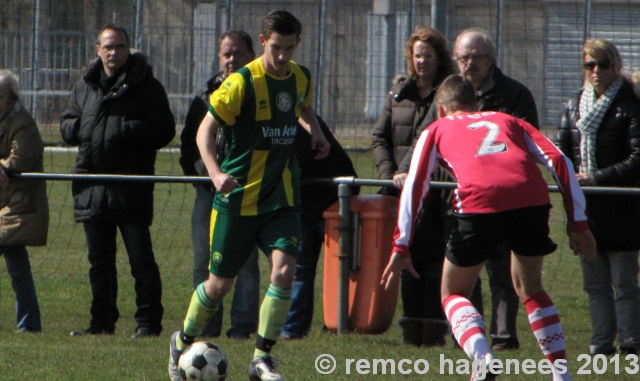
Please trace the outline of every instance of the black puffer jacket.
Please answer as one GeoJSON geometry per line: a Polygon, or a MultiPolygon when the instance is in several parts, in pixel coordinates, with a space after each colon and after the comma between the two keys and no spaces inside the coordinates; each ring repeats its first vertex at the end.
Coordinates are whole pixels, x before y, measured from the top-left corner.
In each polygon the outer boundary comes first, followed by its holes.
{"type": "Polygon", "coordinates": [[[417,84],[413,79],[404,77],[396,77],[397,82],[391,88],[385,100],[384,108],[374,127],[373,132],[372,152],[380,179],[392,179],[400,163],[409,149],[420,130],[428,110],[433,100],[435,90],[426,97],[422,99],[419,94],[417,84]]]}
{"type": "MultiPolygon", "coordinates": [[[[166,93],[160,82],[154,78],[151,68],[142,54],[136,53],[130,55],[116,82],[107,93],[101,89],[102,61],[98,58],[91,63],[85,76],[79,81],[71,92],[69,106],[62,115],[60,128],[63,139],[69,144],[79,146],[74,173],[85,174],[128,174],[149,175],[154,174],[156,151],[169,143],[175,135],[175,122],[170,109],[166,93]]],[[[153,217],[153,183],[107,182],[73,181],[72,192],[74,199],[74,215],[77,222],[92,220],[139,223],[150,225],[153,217]]]]}
{"type": "MultiPolygon", "coordinates": [[[[597,133],[596,142],[596,164],[598,169],[593,175],[598,186],[633,187],[640,185],[640,103],[634,94],[632,85],[625,81],[614,99],[612,104],[604,116],[597,133]]],[[[599,250],[607,251],[640,250],[640,198],[635,196],[603,195],[586,195],[589,226],[595,237],[599,250]]],[[[581,134],[576,125],[579,114],[580,92],[576,97],[569,100],[563,108],[555,142],[559,149],[572,160],[577,172],[581,161],[580,150],[581,134]]]]}

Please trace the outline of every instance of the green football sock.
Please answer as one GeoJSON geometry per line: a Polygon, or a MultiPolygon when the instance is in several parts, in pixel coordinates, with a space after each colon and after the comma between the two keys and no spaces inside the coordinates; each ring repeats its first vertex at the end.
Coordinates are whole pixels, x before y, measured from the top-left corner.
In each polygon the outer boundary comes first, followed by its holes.
{"type": "Polygon", "coordinates": [[[204,327],[214,315],[218,308],[220,303],[212,300],[205,294],[204,282],[197,286],[193,294],[184,322],[183,331],[186,336],[191,336],[195,337],[199,335],[204,327]]]}
{"type": "Polygon", "coordinates": [[[291,289],[284,290],[272,284],[271,283],[260,308],[260,317],[258,331],[258,337],[256,341],[256,348],[254,352],[254,360],[269,354],[272,347],[280,335],[285,321],[291,306],[291,289]]]}

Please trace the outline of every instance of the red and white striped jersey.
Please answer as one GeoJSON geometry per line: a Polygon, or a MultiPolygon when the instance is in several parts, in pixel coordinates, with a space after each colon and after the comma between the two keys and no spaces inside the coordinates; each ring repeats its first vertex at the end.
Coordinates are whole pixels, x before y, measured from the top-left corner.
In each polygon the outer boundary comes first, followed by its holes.
{"type": "Polygon", "coordinates": [[[533,206],[543,205],[550,202],[548,187],[536,163],[544,165],[551,173],[561,191],[570,231],[588,231],[585,212],[585,199],[575,176],[572,163],[543,135],[534,127],[522,120],[500,112],[458,113],[441,119],[432,124],[422,133],[413,155],[410,168],[399,203],[398,223],[394,235],[394,250],[404,255],[408,255],[417,216],[429,191],[431,173],[440,165],[448,171],[459,185],[454,191],[453,207],[458,214],[492,213],[533,206]]]}

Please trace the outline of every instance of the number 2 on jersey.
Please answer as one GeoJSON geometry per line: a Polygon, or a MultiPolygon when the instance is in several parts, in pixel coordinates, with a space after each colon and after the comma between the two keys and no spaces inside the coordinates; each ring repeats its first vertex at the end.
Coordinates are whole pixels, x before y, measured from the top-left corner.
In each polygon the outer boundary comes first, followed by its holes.
{"type": "Polygon", "coordinates": [[[504,152],[507,150],[507,146],[506,142],[499,143],[495,144],[495,140],[498,135],[499,131],[499,127],[497,124],[487,121],[479,121],[468,125],[466,127],[473,130],[484,127],[488,129],[486,136],[484,137],[476,154],[476,157],[485,155],[490,154],[494,154],[504,152]]]}

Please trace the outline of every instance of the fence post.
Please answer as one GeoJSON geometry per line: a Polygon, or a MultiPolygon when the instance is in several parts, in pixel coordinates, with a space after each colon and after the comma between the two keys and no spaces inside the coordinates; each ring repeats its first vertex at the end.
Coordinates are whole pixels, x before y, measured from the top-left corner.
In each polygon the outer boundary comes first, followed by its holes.
{"type": "Polygon", "coordinates": [[[350,266],[352,254],[351,252],[353,247],[352,242],[352,219],[350,207],[351,188],[349,184],[341,183],[338,185],[339,207],[339,253],[340,264],[339,269],[338,322],[337,334],[347,333],[349,327],[349,286],[350,266]]]}

